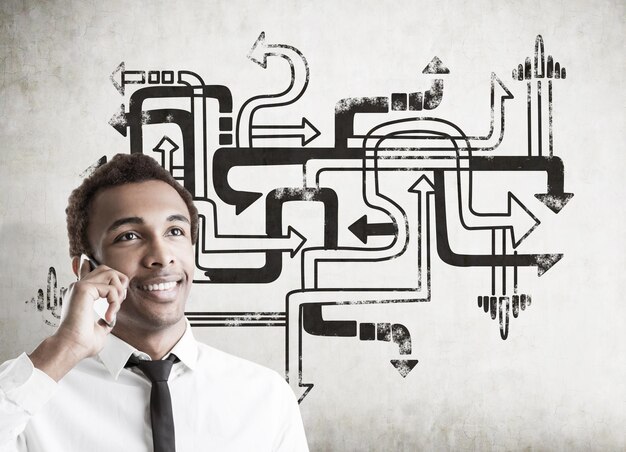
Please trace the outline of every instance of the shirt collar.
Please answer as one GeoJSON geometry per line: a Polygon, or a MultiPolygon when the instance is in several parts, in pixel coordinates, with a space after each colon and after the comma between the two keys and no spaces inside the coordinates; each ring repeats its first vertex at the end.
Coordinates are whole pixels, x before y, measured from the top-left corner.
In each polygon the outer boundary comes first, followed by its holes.
{"type": "MultiPolygon", "coordinates": [[[[112,376],[116,380],[132,354],[137,356],[141,359],[150,359],[149,355],[137,349],[116,336],[110,333],[105,340],[105,345],[98,355],[102,363],[112,376]]],[[[194,337],[188,320],[186,318],[186,328],[184,334],[166,356],[173,352],[177,356],[182,363],[192,370],[196,368],[198,350],[196,341],[194,337]]]]}

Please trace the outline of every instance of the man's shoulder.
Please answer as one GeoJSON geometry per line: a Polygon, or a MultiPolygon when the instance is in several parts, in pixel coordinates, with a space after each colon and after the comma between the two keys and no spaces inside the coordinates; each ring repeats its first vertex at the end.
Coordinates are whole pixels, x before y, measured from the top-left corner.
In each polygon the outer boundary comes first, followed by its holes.
{"type": "Polygon", "coordinates": [[[267,391],[268,387],[273,387],[277,390],[281,390],[288,387],[283,377],[276,371],[257,363],[221,350],[201,342],[198,342],[198,370],[206,374],[212,378],[225,378],[232,382],[240,382],[248,385],[263,386],[267,391]]]}
{"type": "Polygon", "coordinates": [[[198,365],[203,368],[209,367],[211,369],[218,372],[230,372],[235,370],[239,373],[249,373],[273,379],[276,378],[282,379],[276,371],[252,361],[221,350],[202,342],[198,342],[198,365]]]}

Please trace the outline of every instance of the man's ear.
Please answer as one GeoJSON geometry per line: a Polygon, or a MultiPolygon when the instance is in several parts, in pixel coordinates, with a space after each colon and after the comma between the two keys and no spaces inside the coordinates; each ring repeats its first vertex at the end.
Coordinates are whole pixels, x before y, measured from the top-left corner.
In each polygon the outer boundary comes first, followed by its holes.
{"type": "Polygon", "coordinates": [[[77,279],[79,277],[80,265],[80,258],[79,256],[76,256],[72,257],[72,269],[73,273],[77,276],[77,279]]]}

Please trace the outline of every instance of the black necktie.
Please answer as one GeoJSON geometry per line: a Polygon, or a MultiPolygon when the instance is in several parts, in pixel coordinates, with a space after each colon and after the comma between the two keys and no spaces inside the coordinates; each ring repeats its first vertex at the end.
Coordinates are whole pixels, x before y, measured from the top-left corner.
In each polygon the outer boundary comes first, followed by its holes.
{"type": "Polygon", "coordinates": [[[154,452],[175,452],[175,433],[171,402],[170,392],[167,382],[174,362],[179,361],[175,355],[171,354],[166,360],[141,360],[132,355],[125,367],[132,367],[137,366],[146,376],[152,383],[150,403],[153,443],[154,445],[154,452]]]}

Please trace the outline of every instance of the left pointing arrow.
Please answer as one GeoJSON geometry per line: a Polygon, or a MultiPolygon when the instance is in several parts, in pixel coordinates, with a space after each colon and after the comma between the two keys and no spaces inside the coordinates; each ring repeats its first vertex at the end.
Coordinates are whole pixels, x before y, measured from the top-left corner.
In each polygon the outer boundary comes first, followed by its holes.
{"type": "Polygon", "coordinates": [[[146,71],[140,70],[126,70],[124,61],[122,61],[111,74],[109,77],[113,85],[119,93],[123,96],[125,95],[125,85],[130,84],[142,84],[146,83],[146,71]]]}
{"type": "Polygon", "coordinates": [[[367,215],[364,215],[348,227],[350,231],[365,244],[367,244],[368,237],[378,235],[378,236],[385,235],[397,235],[397,226],[393,223],[367,223],[367,215]]]}
{"type": "Polygon", "coordinates": [[[124,104],[121,104],[117,112],[113,115],[109,121],[109,124],[114,128],[122,135],[125,137],[127,136],[127,118],[124,104]]]}

